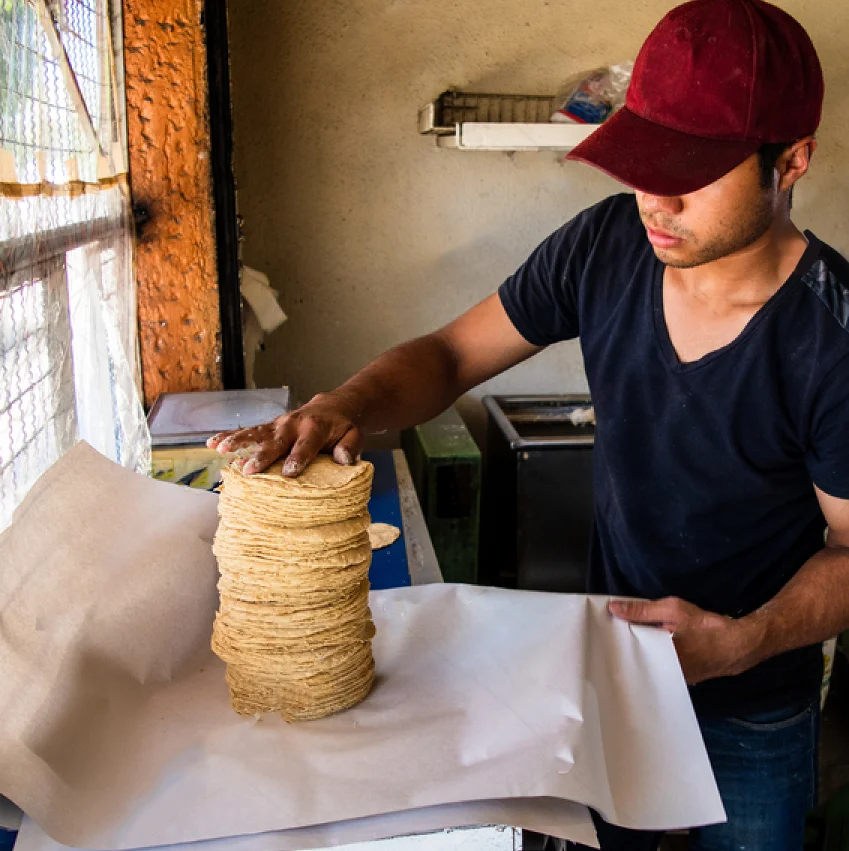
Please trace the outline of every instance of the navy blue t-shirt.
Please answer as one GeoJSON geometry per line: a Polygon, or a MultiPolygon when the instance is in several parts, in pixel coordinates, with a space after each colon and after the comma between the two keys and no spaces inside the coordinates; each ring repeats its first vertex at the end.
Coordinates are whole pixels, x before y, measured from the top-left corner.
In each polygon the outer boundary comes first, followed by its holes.
{"type": "MultiPolygon", "coordinates": [[[[589,591],[654,599],[676,595],[709,611],[740,617],[771,599],[823,544],[825,524],[812,484],[838,498],[849,499],[849,263],[813,235],[797,269],[733,342],[693,362],[680,363],[667,333],[662,300],[663,265],[656,257],[640,220],[634,196],[622,194],[590,208],[547,238],[499,289],[500,298],[515,328],[533,345],[544,346],[579,336],[597,421],[594,455],[595,520],[589,568],[589,591]]],[[[823,671],[820,645],[777,656],[739,676],[710,680],[691,689],[698,710],[728,714],[778,707],[818,688],[823,671]]]]}

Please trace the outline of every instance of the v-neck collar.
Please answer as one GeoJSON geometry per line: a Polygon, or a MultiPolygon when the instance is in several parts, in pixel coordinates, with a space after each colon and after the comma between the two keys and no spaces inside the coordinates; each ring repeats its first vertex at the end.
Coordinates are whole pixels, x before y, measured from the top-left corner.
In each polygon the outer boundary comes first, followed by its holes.
{"type": "Polygon", "coordinates": [[[681,362],[670,339],[663,304],[663,281],[665,265],[655,257],[655,271],[652,289],[652,304],[655,333],[664,361],[673,372],[683,373],[701,368],[744,342],[758,325],[772,312],[777,304],[797,285],[802,283],[802,277],[810,269],[819,253],[821,243],[811,232],[806,230],[805,234],[808,244],[794,271],[772,296],[764,303],[736,337],[727,344],[706,354],[695,361],[681,362]]]}

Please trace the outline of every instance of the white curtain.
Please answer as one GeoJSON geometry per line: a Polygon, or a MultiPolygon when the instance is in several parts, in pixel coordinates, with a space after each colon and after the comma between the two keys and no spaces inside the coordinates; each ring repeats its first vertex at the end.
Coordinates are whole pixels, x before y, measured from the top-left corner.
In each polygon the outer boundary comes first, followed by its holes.
{"type": "Polygon", "coordinates": [[[126,177],[126,133],[121,69],[116,48],[121,23],[112,17],[108,0],[0,0],[0,529],[7,525],[15,508],[35,479],[78,439],[85,439],[108,457],[141,472],[149,472],[149,441],[139,390],[136,303],[132,257],[132,231],[126,177]]]}

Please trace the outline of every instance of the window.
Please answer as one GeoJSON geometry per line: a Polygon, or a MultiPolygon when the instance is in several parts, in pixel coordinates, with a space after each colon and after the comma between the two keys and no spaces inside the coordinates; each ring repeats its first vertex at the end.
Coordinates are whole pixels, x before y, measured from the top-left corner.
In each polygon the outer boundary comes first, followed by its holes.
{"type": "Polygon", "coordinates": [[[78,439],[85,439],[108,457],[145,473],[149,468],[148,438],[138,390],[135,295],[132,273],[129,204],[125,178],[124,113],[114,34],[121,30],[110,16],[108,0],[0,0],[0,530],[8,524],[14,509],[36,478],[78,439]]]}

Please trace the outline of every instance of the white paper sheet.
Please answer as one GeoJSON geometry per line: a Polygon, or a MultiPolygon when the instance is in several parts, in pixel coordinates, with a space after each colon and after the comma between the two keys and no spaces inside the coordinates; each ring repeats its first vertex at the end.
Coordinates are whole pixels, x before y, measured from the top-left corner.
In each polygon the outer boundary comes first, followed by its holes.
{"type": "Polygon", "coordinates": [[[215,496],[138,477],[81,445],[52,467],[32,490],[0,540],[0,793],[8,795],[59,843],[108,851],[263,833],[453,803],[548,796],[593,806],[613,822],[640,828],[672,828],[720,821],[725,818],[670,638],[661,631],[631,627],[608,617],[605,599],[437,584],[373,593],[378,679],[371,697],[356,709],[319,721],[287,726],[280,718],[242,719],[231,712],[221,664],[209,652],[217,572],[209,545],[215,526],[215,496]]]}
{"type": "MultiPolygon", "coordinates": [[[[598,849],[595,832],[588,810],[584,806],[554,798],[535,798],[449,804],[309,827],[266,833],[158,847],[147,851],[264,851],[302,851],[404,836],[432,833],[443,829],[491,825],[510,825],[564,838],[598,849]]],[[[69,851],[69,847],[55,842],[29,818],[25,817],[14,851],[69,851]]],[[[430,848],[441,848],[436,838],[430,848]]]]}

